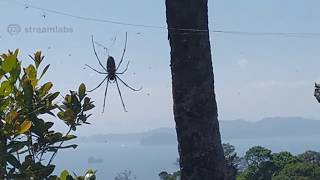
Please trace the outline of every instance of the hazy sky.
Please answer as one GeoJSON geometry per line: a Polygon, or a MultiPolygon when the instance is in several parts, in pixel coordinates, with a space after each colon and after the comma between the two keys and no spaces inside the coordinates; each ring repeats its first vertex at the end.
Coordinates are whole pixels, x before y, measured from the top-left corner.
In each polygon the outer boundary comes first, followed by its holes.
{"type": "MultiPolygon", "coordinates": [[[[121,89],[129,112],[124,113],[115,84],[111,84],[108,90],[107,105],[105,113],[101,114],[102,109],[104,86],[89,95],[94,98],[96,107],[91,118],[92,126],[81,128],[80,134],[94,134],[98,133],[142,131],[158,127],[174,126],[171,93],[171,79],[169,61],[169,47],[166,30],[118,25],[106,23],[82,20],[50,13],[46,11],[23,7],[25,3],[36,6],[81,16],[131,23],[161,26],[166,26],[165,15],[165,5],[163,0],[141,0],[137,1],[127,0],[94,0],[90,1],[34,0],[21,1],[17,0],[0,0],[0,52],[17,48],[21,48],[20,60],[29,63],[27,55],[33,53],[37,50],[42,50],[45,56],[45,63],[51,63],[51,68],[46,78],[52,80],[56,90],[76,89],[81,82],[86,83],[89,89],[95,87],[104,77],[84,68],[86,63],[98,68],[98,64],[93,52],[90,40],[91,34],[99,42],[110,48],[110,54],[119,60],[123,48],[125,32],[128,32],[128,44],[125,61],[130,60],[129,70],[121,77],[129,84],[135,87],[143,87],[142,92],[133,92],[122,85],[121,89]],[[33,28],[45,27],[66,27],[70,32],[60,33],[40,33],[27,31],[33,28]],[[7,32],[8,26],[17,23],[22,30],[17,34],[7,32]],[[112,47],[112,41],[116,36],[116,41],[112,47]]],[[[251,121],[255,121],[268,116],[300,116],[308,118],[320,119],[320,106],[313,97],[313,85],[314,81],[320,80],[320,58],[319,43],[320,37],[304,38],[296,38],[280,36],[254,36],[211,33],[211,39],[219,114],[219,119],[223,120],[244,119],[251,121]]],[[[320,1],[316,0],[267,0],[263,1],[251,0],[209,0],[209,21],[211,30],[249,31],[254,32],[304,32],[319,33],[320,1]]],[[[101,58],[105,60],[106,56],[102,48],[97,47],[101,58]]]]}

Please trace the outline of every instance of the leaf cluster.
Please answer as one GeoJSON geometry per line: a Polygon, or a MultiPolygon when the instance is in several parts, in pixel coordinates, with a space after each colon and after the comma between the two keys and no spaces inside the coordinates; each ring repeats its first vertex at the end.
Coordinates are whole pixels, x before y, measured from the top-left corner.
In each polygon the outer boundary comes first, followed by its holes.
{"type": "Polygon", "coordinates": [[[237,180],[253,180],[257,179],[272,180],[313,180],[320,179],[320,153],[313,151],[306,151],[306,152],[296,156],[291,154],[290,152],[284,151],[277,153],[273,153],[268,149],[260,146],[256,146],[249,149],[246,153],[245,158],[247,162],[247,168],[237,176],[237,180]]]}
{"type": "Polygon", "coordinates": [[[31,58],[33,62],[26,67],[22,67],[22,62],[18,60],[19,49],[12,52],[10,51],[0,56],[0,179],[45,179],[50,177],[55,167],[52,162],[58,151],[62,149],[73,148],[77,148],[76,144],[63,146],[63,143],[76,138],[71,132],[76,130],[76,127],[85,124],[89,124],[87,121],[89,116],[88,111],[94,108],[93,102],[87,97],[85,84],[81,84],[78,91],[70,91],[70,94],[65,95],[63,103],[59,104],[56,102],[61,92],[53,91],[53,82],[46,82],[42,83],[43,78],[51,65],[41,66],[44,58],[40,51],[36,52],[31,58]],[[49,121],[50,117],[59,117],[67,126],[69,130],[65,133],[60,132],[53,130],[54,122],[49,121]]]}

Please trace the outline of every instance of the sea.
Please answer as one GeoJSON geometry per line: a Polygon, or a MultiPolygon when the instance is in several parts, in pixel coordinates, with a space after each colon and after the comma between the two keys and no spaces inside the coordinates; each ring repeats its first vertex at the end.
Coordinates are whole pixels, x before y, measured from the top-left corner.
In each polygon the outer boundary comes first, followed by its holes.
{"type": "MultiPolygon", "coordinates": [[[[62,170],[66,169],[73,173],[80,175],[85,173],[87,169],[93,169],[97,170],[97,180],[114,180],[117,174],[126,171],[131,171],[131,180],[159,180],[158,174],[162,171],[173,172],[179,169],[177,163],[178,154],[177,145],[158,145],[148,146],[142,145],[138,142],[79,142],[77,149],[61,150],[54,161],[56,165],[55,173],[59,174],[62,170]]],[[[252,138],[248,139],[226,139],[222,141],[225,143],[229,143],[234,145],[239,156],[243,156],[247,150],[251,147],[258,145],[268,148],[273,152],[288,151],[294,154],[299,154],[309,150],[320,151],[320,136],[307,136],[303,137],[268,138],[262,138],[256,139],[252,138]]]]}

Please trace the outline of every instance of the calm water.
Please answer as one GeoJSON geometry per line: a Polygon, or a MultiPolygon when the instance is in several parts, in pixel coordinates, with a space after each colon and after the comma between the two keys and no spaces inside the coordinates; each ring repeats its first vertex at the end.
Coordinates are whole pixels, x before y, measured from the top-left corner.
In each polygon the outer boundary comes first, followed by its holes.
{"type": "Polygon", "coordinates": [[[179,169],[174,163],[178,156],[178,153],[175,146],[141,146],[137,143],[86,143],[84,144],[80,143],[76,151],[70,150],[65,151],[59,154],[55,162],[60,166],[56,167],[59,173],[61,169],[72,169],[75,173],[84,172],[87,168],[97,169],[98,180],[113,180],[117,173],[126,170],[131,170],[133,174],[137,176],[137,180],[149,180],[158,179],[158,175],[161,171],[165,170],[170,172],[179,169]],[[88,163],[88,158],[91,157],[104,159],[103,163],[88,163]]]}
{"type": "MultiPolygon", "coordinates": [[[[97,169],[98,180],[113,180],[117,173],[126,170],[131,170],[133,174],[137,176],[137,180],[158,180],[158,173],[164,170],[171,172],[176,170],[179,168],[175,165],[175,161],[178,156],[177,147],[173,145],[163,146],[141,146],[137,143],[79,143],[77,150],[67,150],[59,154],[55,161],[58,165],[56,171],[59,172],[63,169],[68,169],[78,173],[82,173],[89,168],[97,169]],[[103,163],[88,163],[88,158],[91,157],[103,159],[103,163]]],[[[306,150],[313,150],[320,151],[320,136],[315,137],[283,138],[248,139],[228,140],[224,140],[224,142],[229,142],[235,146],[238,154],[243,155],[247,149],[255,145],[261,145],[270,149],[274,152],[277,152],[286,150],[296,154],[304,152],[306,150]]]]}

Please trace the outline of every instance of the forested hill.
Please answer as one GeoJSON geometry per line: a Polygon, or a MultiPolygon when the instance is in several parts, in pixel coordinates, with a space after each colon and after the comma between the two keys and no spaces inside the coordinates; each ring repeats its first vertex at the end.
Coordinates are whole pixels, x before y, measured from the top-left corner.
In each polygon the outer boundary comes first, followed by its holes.
{"type": "Polygon", "coordinates": [[[310,119],[295,117],[273,117],[271,118],[265,118],[260,121],[254,122],[248,122],[243,120],[225,121],[220,121],[220,128],[223,139],[229,139],[250,138],[260,138],[283,137],[294,137],[311,136],[320,135],[320,120],[314,120],[310,119]]]}
{"type": "MultiPolygon", "coordinates": [[[[220,121],[220,129],[223,140],[235,139],[262,138],[293,137],[314,136],[320,136],[320,120],[315,120],[303,118],[295,117],[274,117],[270,118],[265,118],[259,121],[255,122],[251,122],[240,120],[220,121]]],[[[139,142],[142,144],[172,144],[176,143],[176,137],[174,128],[160,128],[140,133],[124,134],[112,134],[98,135],[86,137],[82,137],[78,140],[83,141],[110,142],[139,142]]]]}

